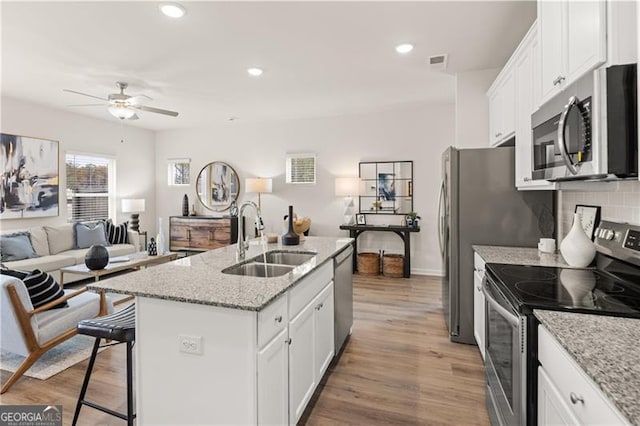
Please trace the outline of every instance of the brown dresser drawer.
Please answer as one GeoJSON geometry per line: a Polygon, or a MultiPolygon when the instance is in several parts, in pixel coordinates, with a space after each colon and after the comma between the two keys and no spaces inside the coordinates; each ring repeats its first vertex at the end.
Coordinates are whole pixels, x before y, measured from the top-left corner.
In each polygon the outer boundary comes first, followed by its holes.
{"type": "Polygon", "coordinates": [[[224,217],[220,218],[199,217],[170,217],[170,250],[181,250],[204,251],[222,247],[235,243],[237,240],[237,218],[224,217]]]}

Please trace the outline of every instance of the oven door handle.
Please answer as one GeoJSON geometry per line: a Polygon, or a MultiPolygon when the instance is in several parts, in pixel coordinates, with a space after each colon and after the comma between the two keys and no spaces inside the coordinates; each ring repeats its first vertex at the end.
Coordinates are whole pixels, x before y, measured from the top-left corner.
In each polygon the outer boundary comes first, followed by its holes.
{"type": "Polygon", "coordinates": [[[557,138],[556,142],[557,144],[556,148],[560,153],[567,168],[572,175],[576,175],[578,172],[577,168],[570,157],[568,153],[566,142],[565,133],[567,124],[566,120],[571,109],[578,106],[578,99],[576,96],[572,96],[567,103],[559,121],[557,138]]]}
{"type": "Polygon", "coordinates": [[[520,325],[520,321],[518,317],[502,306],[494,299],[488,291],[486,287],[483,287],[483,292],[486,300],[491,306],[494,309],[511,324],[515,327],[517,327],[520,325]]]}

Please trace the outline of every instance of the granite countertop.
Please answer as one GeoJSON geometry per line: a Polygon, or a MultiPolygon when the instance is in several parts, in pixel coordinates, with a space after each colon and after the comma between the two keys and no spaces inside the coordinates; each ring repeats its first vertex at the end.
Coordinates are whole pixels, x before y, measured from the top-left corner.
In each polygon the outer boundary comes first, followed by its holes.
{"type": "Polygon", "coordinates": [[[567,268],[575,268],[568,265],[564,260],[558,250],[554,253],[543,253],[534,248],[495,246],[472,245],[473,250],[479,254],[487,263],[491,263],[512,264],[534,266],[556,267],[567,268]]]}
{"type": "MultiPolygon", "coordinates": [[[[225,307],[244,310],[259,311],[314,269],[332,258],[352,242],[352,238],[305,237],[305,241],[298,246],[283,246],[279,243],[268,244],[267,250],[306,251],[317,253],[313,259],[295,268],[290,272],[279,277],[267,278],[222,274],[222,270],[237,263],[236,258],[237,245],[233,245],[184,258],[138,271],[110,278],[88,285],[89,290],[133,295],[138,296],[225,307]]],[[[254,239],[246,254],[247,259],[262,253],[262,248],[254,239]]]]}
{"type": "Polygon", "coordinates": [[[640,319],[539,310],[534,310],[534,314],[539,320],[618,409],[632,424],[640,425],[640,356],[638,345],[640,338],[640,319]]]}

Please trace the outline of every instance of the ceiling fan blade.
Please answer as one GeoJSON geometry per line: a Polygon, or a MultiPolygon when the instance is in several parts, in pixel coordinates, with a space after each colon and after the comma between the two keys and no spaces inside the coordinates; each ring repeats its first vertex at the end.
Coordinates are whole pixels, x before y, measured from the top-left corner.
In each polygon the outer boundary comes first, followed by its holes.
{"type": "Polygon", "coordinates": [[[140,117],[136,114],[134,114],[134,115],[128,118],[128,120],[138,120],[139,118],[140,117]]]}
{"type": "Polygon", "coordinates": [[[151,97],[144,95],[135,95],[127,99],[127,102],[131,105],[137,105],[145,102],[146,101],[151,101],[152,99],[151,97]]]}
{"type": "Polygon", "coordinates": [[[67,89],[63,89],[63,91],[64,91],[81,95],[93,98],[98,99],[105,102],[105,103],[109,103],[108,99],[104,98],[102,98],[92,95],[80,92],[67,89]]]}
{"type": "Polygon", "coordinates": [[[176,112],[162,109],[146,106],[140,105],[132,105],[129,107],[144,111],[156,113],[167,115],[175,117],[180,113],[176,112]]]}
{"type": "Polygon", "coordinates": [[[98,106],[103,107],[106,105],[104,104],[75,104],[71,105],[66,105],[69,107],[81,107],[98,106]]]}

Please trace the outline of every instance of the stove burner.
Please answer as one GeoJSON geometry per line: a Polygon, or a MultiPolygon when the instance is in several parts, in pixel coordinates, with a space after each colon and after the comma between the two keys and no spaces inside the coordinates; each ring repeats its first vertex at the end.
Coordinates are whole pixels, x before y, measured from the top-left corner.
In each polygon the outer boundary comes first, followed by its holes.
{"type": "Polygon", "coordinates": [[[594,287],[593,283],[572,283],[571,286],[566,286],[557,281],[553,282],[529,281],[522,281],[515,284],[516,289],[525,294],[539,301],[550,302],[554,305],[558,304],[562,306],[593,307],[598,297],[594,291],[594,287]]]}
{"type": "Polygon", "coordinates": [[[552,272],[536,267],[510,266],[512,267],[507,267],[501,268],[501,272],[508,276],[509,276],[525,280],[539,280],[546,281],[555,279],[558,276],[552,272]]]}

